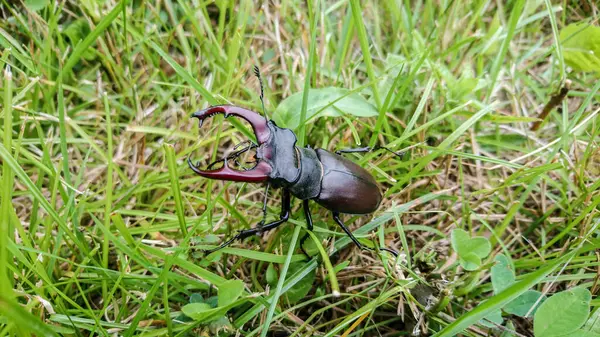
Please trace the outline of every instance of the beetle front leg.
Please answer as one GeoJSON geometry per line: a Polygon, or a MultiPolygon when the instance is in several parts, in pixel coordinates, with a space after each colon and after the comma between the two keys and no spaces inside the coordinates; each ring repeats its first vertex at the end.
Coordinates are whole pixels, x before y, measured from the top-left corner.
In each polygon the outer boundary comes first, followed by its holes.
{"type": "Polygon", "coordinates": [[[267,182],[264,194],[263,209],[262,207],[263,218],[259,224],[260,227],[266,223],[267,213],[267,209],[268,193],[270,185],[271,184],[267,182]]]}
{"type": "MultiPolygon", "coordinates": [[[[313,225],[312,218],[310,213],[309,204],[309,200],[303,200],[303,206],[305,217],[307,224],[307,229],[308,231],[312,231],[314,227],[313,225]]],[[[310,255],[306,252],[303,246],[303,245],[305,241],[308,237],[309,235],[307,231],[300,241],[300,247],[305,256],[309,259],[310,259],[310,255]]]]}
{"type": "MultiPolygon", "coordinates": [[[[373,251],[377,251],[376,249],[362,245],[345,225],[338,215],[340,214],[336,212],[332,212],[334,221],[338,224],[351,239],[358,248],[363,249],[368,249],[373,251]]],[[[386,251],[392,254],[396,257],[398,257],[398,253],[395,251],[391,249],[383,247],[378,249],[381,250],[386,251]]]]}
{"type": "Polygon", "coordinates": [[[236,240],[242,241],[247,238],[254,235],[259,235],[265,232],[275,228],[289,220],[289,216],[291,211],[290,192],[284,189],[282,200],[282,209],[280,215],[280,219],[261,226],[258,226],[254,228],[239,231],[237,235],[215,248],[208,250],[204,250],[205,254],[209,254],[216,251],[228,246],[236,240]]]}

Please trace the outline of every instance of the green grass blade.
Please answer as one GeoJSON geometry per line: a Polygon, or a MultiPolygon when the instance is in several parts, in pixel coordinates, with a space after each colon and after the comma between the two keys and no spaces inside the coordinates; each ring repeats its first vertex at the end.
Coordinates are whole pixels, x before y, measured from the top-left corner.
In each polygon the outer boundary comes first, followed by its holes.
{"type": "Polygon", "coordinates": [[[381,100],[378,87],[377,86],[376,76],[370,51],[369,41],[363,19],[363,11],[361,8],[359,0],[350,0],[354,22],[356,29],[362,52],[368,75],[372,82],[373,95],[377,109],[379,110],[380,114],[385,114],[385,111],[381,110],[381,100]]]}
{"type": "MultiPolygon", "coordinates": [[[[113,201],[113,173],[114,169],[113,154],[113,133],[111,119],[111,110],[106,91],[103,95],[103,100],[105,112],[105,120],[107,137],[106,144],[107,149],[106,186],[105,200],[104,219],[105,232],[110,232],[111,226],[110,216],[112,211],[113,201]]],[[[109,246],[110,240],[105,237],[102,243],[102,264],[105,269],[108,269],[109,255],[109,246]]],[[[102,284],[103,293],[103,297],[107,299],[108,293],[108,283],[104,280],[102,284]]]]}
{"type": "Polygon", "coordinates": [[[164,144],[163,148],[165,152],[169,171],[169,176],[171,184],[171,190],[174,198],[176,210],[177,215],[181,231],[186,237],[188,233],[185,218],[184,210],[179,183],[179,178],[175,156],[175,151],[172,145],[168,144],[164,144]]]}
{"type": "Polygon", "coordinates": [[[23,49],[21,43],[15,40],[12,35],[5,31],[4,29],[0,28],[0,45],[5,49],[11,50],[11,55],[15,57],[25,68],[35,74],[37,71],[35,66],[30,57],[28,52],[23,49]]]}
{"type": "Polygon", "coordinates": [[[105,15],[95,28],[86,36],[84,40],[79,43],[75,48],[67,60],[62,70],[63,76],[68,74],[81,58],[86,50],[87,50],[110,25],[118,16],[122,11],[125,4],[128,0],[121,0],[109,13],[105,15]]]}
{"type": "Polygon", "coordinates": [[[507,27],[507,31],[506,36],[501,46],[500,51],[497,55],[492,66],[490,73],[490,82],[487,97],[488,102],[491,100],[493,91],[500,71],[502,66],[506,61],[506,54],[508,50],[513,37],[520,17],[521,17],[525,4],[525,0],[517,0],[514,4],[507,27]]]}
{"type": "Polygon", "coordinates": [[[551,25],[554,42],[554,49],[556,52],[556,58],[559,64],[560,80],[563,83],[565,79],[565,64],[562,50],[562,46],[560,42],[558,29],[555,16],[552,7],[550,0],[544,0],[547,9],[548,15],[549,20],[551,25]]]}
{"type": "Polygon", "coordinates": [[[281,270],[279,279],[276,287],[275,292],[271,298],[269,307],[261,335],[261,337],[265,337],[269,331],[270,326],[277,304],[282,293],[283,285],[284,285],[290,263],[294,252],[301,228],[300,226],[295,226],[290,243],[286,259],[283,265],[281,270]]]}
{"type": "MultiPolygon", "coordinates": [[[[285,262],[286,256],[280,255],[247,249],[228,247],[219,250],[221,253],[234,255],[248,259],[260,261],[280,264],[285,262]]],[[[292,262],[296,262],[304,260],[306,256],[299,254],[292,256],[292,262]]],[[[197,245],[196,247],[201,249],[210,248],[215,248],[215,246],[211,246],[197,245]]]]}
{"type": "Polygon", "coordinates": [[[412,130],[418,119],[423,111],[431,93],[433,86],[435,82],[435,78],[432,76],[429,80],[426,86],[421,99],[415,111],[406,127],[401,136],[401,138],[408,138],[407,136],[412,130]]]}
{"type": "MultiPolygon", "coordinates": [[[[8,215],[13,212],[12,207],[13,183],[13,171],[9,165],[2,165],[2,176],[1,198],[0,200],[1,204],[0,211],[1,211],[0,222],[0,292],[7,295],[12,294],[11,288],[13,283],[13,278],[9,270],[9,266],[12,259],[7,248],[13,232],[11,229],[11,217],[8,215]]],[[[12,149],[12,131],[13,133],[12,122],[13,117],[12,110],[12,74],[10,66],[6,65],[4,72],[4,107],[3,112],[4,118],[3,131],[3,143],[5,148],[12,149]]]]}
{"type": "Polygon", "coordinates": [[[337,335],[340,331],[349,325],[353,321],[366,314],[367,313],[371,312],[394,296],[403,291],[403,287],[395,287],[390,290],[380,294],[375,300],[369,302],[359,309],[354,311],[350,314],[345,317],[344,320],[337,325],[326,334],[323,336],[328,337],[338,336],[337,335]]]}
{"type": "MultiPolygon", "coordinates": [[[[384,214],[371,221],[352,233],[356,236],[360,236],[369,233],[393,218],[395,214],[401,214],[408,211],[416,206],[421,205],[438,198],[449,192],[447,189],[441,191],[427,194],[403,204],[399,205],[387,210],[384,214]]],[[[318,263],[316,259],[313,259],[288,278],[283,287],[282,294],[299,282],[309,273],[317,267],[318,263]]],[[[239,317],[233,323],[235,327],[240,327],[252,319],[264,309],[264,304],[258,303],[239,317]]],[[[339,251],[353,242],[349,237],[345,236],[337,241],[333,248],[332,254],[339,251]]],[[[267,300],[271,299],[273,295],[270,295],[267,300]]]]}
{"type": "Polygon", "coordinates": [[[329,277],[333,297],[340,297],[340,290],[338,281],[333,267],[328,255],[327,254],[318,237],[311,231],[307,231],[313,241],[318,249],[321,256],[329,277]]]}
{"type": "Polygon", "coordinates": [[[33,332],[39,336],[51,337],[58,336],[50,327],[39,320],[39,318],[26,311],[20,304],[14,302],[8,297],[8,293],[0,293],[0,314],[10,319],[10,322],[15,325],[20,332],[27,331],[33,332]]]}
{"type": "MultiPolygon", "coordinates": [[[[310,21],[310,29],[311,35],[309,43],[309,54],[308,65],[305,78],[300,116],[300,121],[305,121],[307,112],[309,91],[311,87],[312,72],[316,61],[316,55],[315,51],[317,42],[316,37],[317,30],[316,26],[320,7],[320,0],[314,0],[317,4],[315,7],[312,0],[308,0],[308,9],[310,21]]],[[[306,130],[305,123],[301,123],[298,132],[298,146],[304,146],[306,138],[306,130]]]]}
{"type": "Polygon", "coordinates": [[[67,139],[66,128],[65,115],[64,94],[62,84],[61,74],[57,81],[57,88],[58,104],[57,108],[59,121],[59,126],[60,148],[62,158],[63,166],[63,172],[64,178],[67,184],[72,185],[70,172],[69,167],[69,155],[67,147],[67,139]]]}
{"type": "Polygon", "coordinates": [[[449,148],[452,143],[453,143],[481,118],[494,109],[494,104],[485,107],[476,113],[463,123],[442,142],[432,153],[420,159],[417,165],[416,165],[391,188],[385,194],[389,195],[405,184],[428,164],[443,153],[443,151],[449,148]]]}

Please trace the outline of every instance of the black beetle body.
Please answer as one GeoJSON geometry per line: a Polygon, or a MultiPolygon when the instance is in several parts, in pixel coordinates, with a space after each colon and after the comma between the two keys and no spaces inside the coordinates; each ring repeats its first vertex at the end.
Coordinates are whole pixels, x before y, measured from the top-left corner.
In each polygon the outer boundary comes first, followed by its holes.
{"type": "Polygon", "coordinates": [[[275,186],[289,189],[292,195],[302,200],[312,199],[332,212],[352,214],[366,214],[374,212],[378,207],[381,201],[381,193],[378,185],[372,175],[367,171],[353,162],[339,155],[323,149],[301,148],[296,146],[297,138],[291,130],[276,126],[273,121],[269,121],[268,126],[271,131],[272,137],[263,145],[258,148],[257,158],[265,160],[272,165],[273,170],[269,175],[271,183],[275,186]]]}
{"type": "MultiPolygon", "coordinates": [[[[233,170],[227,164],[226,159],[222,168],[215,170],[201,170],[188,159],[189,166],[197,173],[205,178],[245,182],[265,182],[274,187],[283,189],[283,203],[280,219],[267,224],[261,223],[258,227],[240,231],[240,233],[217,248],[207,251],[212,252],[228,245],[237,239],[241,239],[275,228],[289,219],[290,207],[290,194],[302,200],[308,229],[312,230],[313,226],[307,202],[312,200],[332,211],[334,219],[359,248],[368,248],[359,243],[339,217],[339,213],[356,214],[366,214],[374,212],[379,206],[382,196],[380,189],[373,176],[363,168],[338,154],[320,148],[298,147],[296,135],[290,129],[278,127],[273,121],[269,121],[253,111],[234,106],[221,105],[211,107],[195,113],[193,117],[198,118],[201,126],[204,119],[216,114],[221,113],[228,117],[233,115],[246,119],[253,128],[258,141],[256,155],[257,163],[254,168],[244,171],[233,170]]],[[[370,151],[369,147],[346,152],[363,152],[370,151]]],[[[305,254],[302,244],[307,237],[308,233],[301,239],[301,248],[305,254]]],[[[380,248],[396,255],[395,251],[385,248],[380,248]]]]}

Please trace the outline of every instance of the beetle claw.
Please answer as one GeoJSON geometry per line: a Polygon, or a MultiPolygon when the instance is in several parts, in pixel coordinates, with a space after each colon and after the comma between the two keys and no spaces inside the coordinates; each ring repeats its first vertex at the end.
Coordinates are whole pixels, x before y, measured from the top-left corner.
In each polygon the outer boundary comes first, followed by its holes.
{"type": "Polygon", "coordinates": [[[192,114],[192,118],[199,118],[199,127],[202,127],[203,120],[216,114],[223,114],[226,118],[230,116],[236,116],[245,119],[252,127],[257,138],[259,144],[266,142],[270,136],[270,131],[267,125],[267,122],[265,118],[257,113],[240,107],[228,105],[220,105],[214,106],[196,112],[192,114]]]}
{"type": "MultiPolygon", "coordinates": [[[[215,170],[203,170],[199,168],[200,164],[199,161],[195,166],[192,162],[188,157],[188,163],[191,169],[196,173],[206,178],[224,180],[244,182],[262,182],[267,181],[273,168],[265,161],[259,160],[254,168],[242,171],[235,170],[229,167],[227,163],[227,158],[225,158],[223,167],[215,170]]],[[[240,107],[224,105],[210,107],[206,109],[198,111],[192,114],[192,118],[198,118],[200,128],[205,119],[216,114],[223,114],[226,118],[230,116],[236,116],[245,119],[252,127],[258,142],[258,146],[266,142],[271,136],[271,132],[265,119],[260,115],[254,112],[240,107]]],[[[212,163],[208,168],[212,167],[212,163]]]]}
{"type": "Polygon", "coordinates": [[[263,182],[267,180],[272,169],[270,165],[263,161],[259,161],[254,168],[244,171],[238,171],[230,168],[225,160],[223,167],[215,170],[203,170],[198,167],[198,165],[194,165],[190,158],[188,156],[188,165],[194,172],[206,178],[242,182],[263,182]]]}

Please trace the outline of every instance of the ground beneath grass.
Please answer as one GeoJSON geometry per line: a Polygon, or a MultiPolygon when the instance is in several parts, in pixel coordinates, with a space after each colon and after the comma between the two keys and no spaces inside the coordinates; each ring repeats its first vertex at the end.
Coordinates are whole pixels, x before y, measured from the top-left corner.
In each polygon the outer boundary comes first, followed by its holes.
{"type": "MultiPolygon", "coordinates": [[[[435,1],[203,1],[28,0],[0,3],[0,135],[0,336],[550,336],[600,336],[600,312],[598,306],[600,197],[599,106],[600,34],[598,5],[591,0],[435,1]],[[187,165],[188,157],[203,168],[230,155],[229,165],[245,170],[253,166],[257,149],[234,153],[254,140],[248,122],[214,115],[199,128],[191,113],[215,104],[234,104],[257,112],[296,132],[299,146],[311,145],[333,151],[345,148],[386,146],[390,149],[344,155],[369,171],[381,187],[384,199],[374,213],[341,217],[367,251],[358,249],[333,220],[331,212],[313,201],[309,204],[315,227],[303,245],[310,259],[298,247],[307,227],[301,201],[292,197],[290,221],[276,229],[208,255],[203,253],[241,230],[257,226],[263,218],[264,185],[213,180],[196,175],[187,165]],[[260,99],[260,82],[252,71],[255,64],[263,75],[264,109],[260,99]],[[399,252],[398,258],[380,249],[386,247],[399,252]]],[[[267,222],[279,219],[283,191],[270,187],[266,204],[267,222]]]]}

